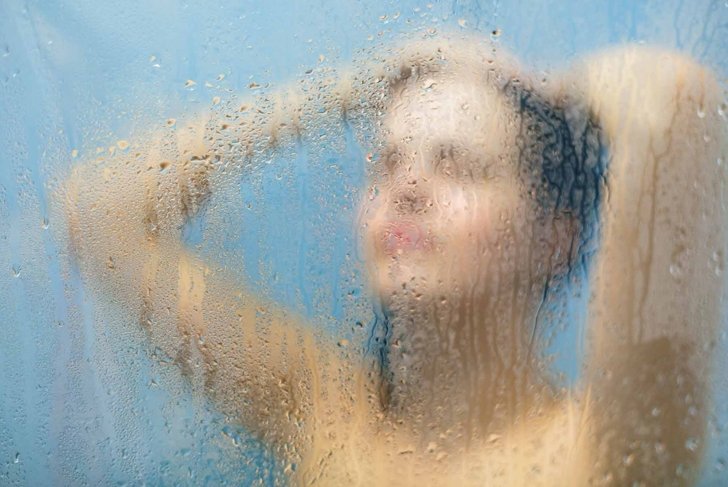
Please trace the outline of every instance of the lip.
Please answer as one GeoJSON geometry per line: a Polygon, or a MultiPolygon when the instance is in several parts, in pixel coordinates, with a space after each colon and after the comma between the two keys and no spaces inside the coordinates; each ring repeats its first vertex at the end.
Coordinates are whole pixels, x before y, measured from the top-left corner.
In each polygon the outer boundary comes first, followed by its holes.
{"type": "Polygon", "coordinates": [[[386,255],[393,256],[412,251],[429,251],[432,247],[432,243],[431,239],[428,235],[420,226],[413,222],[405,221],[391,221],[386,224],[380,236],[381,249],[386,255]]]}

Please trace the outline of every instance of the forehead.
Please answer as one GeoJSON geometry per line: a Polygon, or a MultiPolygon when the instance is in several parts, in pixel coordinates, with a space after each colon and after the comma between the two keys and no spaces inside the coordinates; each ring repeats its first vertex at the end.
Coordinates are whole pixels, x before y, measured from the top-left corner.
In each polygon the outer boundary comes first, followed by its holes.
{"type": "Polygon", "coordinates": [[[395,94],[385,118],[385,129],[389,144],[423,152],[436,149],[443,145],[452,144],[496,155],[504,153],[509,145],[516,114],[503,95],[483,80],[471,75],[438,73],[432,76],[422,75],[408,81],[399,93],[395,94]]]}

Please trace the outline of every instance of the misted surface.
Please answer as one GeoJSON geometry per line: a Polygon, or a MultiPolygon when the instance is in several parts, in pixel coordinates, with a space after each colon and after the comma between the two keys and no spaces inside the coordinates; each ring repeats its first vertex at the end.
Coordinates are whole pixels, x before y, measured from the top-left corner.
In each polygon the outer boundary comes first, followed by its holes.
{"type": "Polygon", "coordinates": [[[728,480],[726,422],[726,212],[728,3],[558,2],[517,6],[482,2],[269,5],[227,2],[206,6],[159,1],[133,7],[84,2],[48,4],[11,2],[0,7],[0,222],[0,485],[721,485],[728,480]]]}

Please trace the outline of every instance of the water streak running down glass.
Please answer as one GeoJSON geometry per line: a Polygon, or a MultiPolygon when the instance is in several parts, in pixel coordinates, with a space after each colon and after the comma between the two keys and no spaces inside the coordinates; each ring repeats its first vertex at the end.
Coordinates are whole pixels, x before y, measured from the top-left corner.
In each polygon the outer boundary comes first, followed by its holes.
{"type": "Polygon", "coordinates": [[[720,2],[657,4],[646,2],[558,2],[518,5],[464,1],[442,3],[384,2],[364,5],[221,3],[195,6],[158,1],[135,7],[89,2],[43,4],[11,1],[0,5],[0,140],[6,149],[0,165],[0,312],[0,485],[721,485],[726,482],[725,284],[728,7],[720,2]]]}

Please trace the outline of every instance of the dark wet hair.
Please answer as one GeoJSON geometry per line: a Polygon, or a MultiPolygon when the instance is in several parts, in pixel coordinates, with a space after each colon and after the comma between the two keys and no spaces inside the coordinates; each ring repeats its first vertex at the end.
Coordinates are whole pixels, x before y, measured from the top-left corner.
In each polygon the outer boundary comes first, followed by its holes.
{"type": "Polygon", "coordinates": [[[605,140],[599,126],[583,105],[566,99],[559,102],[548,101],[543,95],[515,80],[511,80],[503,87],[503,93],[516,112],[520,115],[520,125],[516,139],[518,172],[528,191],[534,195],[538,207],[546,215],[559,212],[572,215],[578,223],[578,238],[574,239],[569,262],[569,274],[576,268],[587,270],[590,259],[598,244],[598,226],[604,188],[607,153],[605,140]]]}

